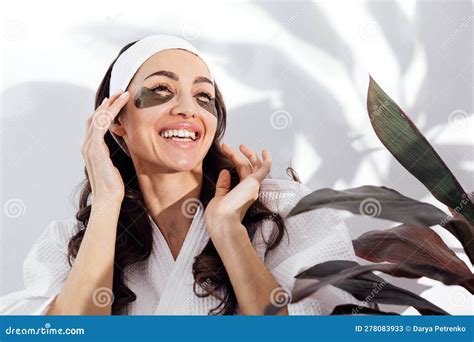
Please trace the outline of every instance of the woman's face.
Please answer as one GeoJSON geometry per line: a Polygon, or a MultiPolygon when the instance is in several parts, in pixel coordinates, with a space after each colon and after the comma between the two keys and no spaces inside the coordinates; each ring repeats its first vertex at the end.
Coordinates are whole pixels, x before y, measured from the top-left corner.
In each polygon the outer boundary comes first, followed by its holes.
{"type": "Polygon", "coordinates": [[[148,59],[139,69],[132,80],[128,88],[130,95],[128,102],[119,117],[119,124],[114,125],[113,132],[123,137],[126,143],[138,172],[144,168],[157,167],[163,172],[172,172],[192,170],[200,166],[212,143],[216,132],[217,124],[217,117],[215,105],[215,91],[208,68],[202,60],[192,53],[185,50],[175,49],[160,51],[148,59]]]}

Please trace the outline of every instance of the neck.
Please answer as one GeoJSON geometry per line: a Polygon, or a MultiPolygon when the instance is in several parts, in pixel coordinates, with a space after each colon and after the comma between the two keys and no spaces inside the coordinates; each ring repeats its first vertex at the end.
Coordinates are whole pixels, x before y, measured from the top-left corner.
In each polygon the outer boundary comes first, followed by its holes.
{"type": "Polygon", "coordinates": [[[152,217],[162,233],[168,241],[172,240],[183,241],[189,229],[192,219],[182,208],[183,203],[190,198],[199,199],[202,186],[202,165],[194,170],[170,173],[161,173],[145,172],[137,174],[138,180],[145,204],[150,215],[152,217]]]}

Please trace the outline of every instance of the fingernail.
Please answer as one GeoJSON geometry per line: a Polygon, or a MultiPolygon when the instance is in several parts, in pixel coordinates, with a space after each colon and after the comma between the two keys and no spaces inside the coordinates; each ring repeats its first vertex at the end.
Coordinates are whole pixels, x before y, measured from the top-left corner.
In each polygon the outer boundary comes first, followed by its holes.
{"type": "Polygon", "coordinates": [[[126,91],[120,95],[120,98],[125,98],[129,95],[128,91],[126,91]]]}
{"type": "Polygon", "coordinates": [[[119,94],[124,91],[122,89],[118,89],[120,90],[116,91],[116,94],[115,92],[114,96],[119,94]]]}
{"type": "Polygon", "coordinates": [[[101,104],[104,104],[106,102],[107,98],[108,97],[105,97],[102,102],[101,104]]]}

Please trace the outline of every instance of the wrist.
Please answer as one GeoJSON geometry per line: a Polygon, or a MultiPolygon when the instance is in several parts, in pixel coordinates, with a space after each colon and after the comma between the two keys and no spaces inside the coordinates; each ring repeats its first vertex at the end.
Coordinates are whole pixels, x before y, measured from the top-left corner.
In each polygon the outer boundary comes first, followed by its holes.
{"type": "Polygon", "coordinates": [[[216,248],[220,247],[225,248],[233,246],[235,242],[240,243],[244,239],[248,239],[248,233],[245,226],[237,219],[226,218],[213,223],[208,229],[210,237],[214,244],[216,248]]]}
{"type": "Polygon", "coordinates": [[[120,212],[121,206],[123,201],[113,197],[96,197],[98,198],[94,198],[91,204],[91,210],[97,212],[109,212],[111,211],[116,212],[120,212]]]}
{"type": "MultiPolygon", "coordinates": [[[[88,228],[93,227],[98,227],[95,229],[103,230],[103,227],[108,227],[114,231],[118,228],[117,223],[119,219],[121,207],[116,204],[106,203],[96,203],[91,205],[91,211],[89,217],[89,221],[88,228]]],[[[107,228],[106,231],[110,231],[107,228]]]]}
{"type": "Polygon", "coordinates": [[[95,196],[92,192],[91,197],[91,201],[92,205],[116,207],[118,206],[120,207],[123,201],[124,196],[121,195],[116,193],[99,194],[95,196]]]}

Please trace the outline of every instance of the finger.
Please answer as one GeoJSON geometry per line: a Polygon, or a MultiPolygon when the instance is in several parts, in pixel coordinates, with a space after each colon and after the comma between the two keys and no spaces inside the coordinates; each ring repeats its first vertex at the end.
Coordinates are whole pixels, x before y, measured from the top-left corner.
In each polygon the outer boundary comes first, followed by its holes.
{"type": "Polygon", "coordinates": [[[249,164],[248,160],[246,160],[235,151],[228,145],[224,143],[223,142],[222,147],[223,151],[227,154],[235,166],[238,172],[240,180],[252,173],[252,169],[250,164],[249,164]]]}
{"type": "MultiPolygon", "coordinates": [[[[120,90],[110,97],[106,104],[109,109],[120,97],[126,91],[120,90]]],[[[126,93],[129,93],[127,90],[126,93]]]]}
{"type": "Polygon", "coordinates": [[[105,104],[108,99],[106,96],[102,101],[101,103],[95,110],[92,114],[90,114],[87,120],[87,130],[89,130],[90,126],[91,125],[94,114],[97,110],[100,110],[104,108],[105,106],[105,104]]]}
{"type": "Polygon", "coordinates": [[[116,98],[110,101],[110,106],[109,108],[110,110],[118,113],[122,107],[126,104],[130,96],[129,92],[127,91],[120,93],[116,98]]]}
{"type": "Polygon", "coordinates": [[[259,169],[255,171],[253,175],[261,182],[266,178],[270,171],[271,170],[272,160],[270,153],[265,149],[262,152],[263,161],[262,165],[259,169]]]}
{"type": "Polygon", "coordinates": [[[115,101],[123,92],[124,91],[120,90],[117,92],[109,98],[105,97],[102,102],[89,117],[88,120],[88,128],[90,128],[95,115],[98,111],[107,110],[115,101]]]}
{"type": "Polygon", "coordinates": [[[95,112],[92,122],[93,135],[99,136],[103,137],[112,124],[115,118],[119,113],[122,107],[127,103],[129,96],[129,92],[124,92],[107,108],[95,112]]]}
{"type": "Polygon", "coordinates": [[[106,96],[102,101],[101,103],[96,109],[89,117],[87,120],[85,136],[84,141],[86,142],[83,144],[87,144],[88,140],[89,140],[93,130],[92,124],[94,116],[95,113],[104,109],[107,103],[108,99],[106,96]]]}
{"type": "Polygon", "coordinates": [[[120,96],[123,92],[123,90],[119,90],[113,95],[109,98],[105,97],[100,105],[96,109],[93,114],[89,117],[88,122],[88,126],[84,143],[84,147],[91,145],[91,137],[95,136],[100,139],[102,139],[106,131],[101,131],[102,126],[110,126],[109,122],[113,122],[114,116],[110,113],[108,111],[112,103],[114,103],[120,96]]]}
{"type": "Polygon", "coordinates": [[[230,173],[228,170],[224,169],[220,171],[216,185],[215,196],[216,197],[221,197],[225,195],[229,192],[231,182],[231,178],[230,173]]]}
{"type": "MultiPolygon", "coordinates": [[[[251,175],[240,182],[238,186],[234,187],[226,196],[227,201],[235,207],[243,209],[244,214],[249,207],[254,201],[258,199],[259,194],[259,190],[261,183],[255,176],[251,175]]],[[[243,217],[240,218],[243,219],[243,217]]]]}
{"type": "Polygon", "coordinates": [[[91,121],[94,114],[97,110],[105,109],[109,107],[120,95],[122,92],[123,94],[123,90],[120,90],[110,97],[111,98],[105,97],[102,102],[89,117],[89,118],[91,121]]]}
{"type": "Polygon", "coordinates": [[[249,160],[252,165],[253,169],[254,170],[258,169],[262,164],[261,160],[259,159],[257,154],[246,146],[242,144],[239,147],[241,151],[249,160]]]}

